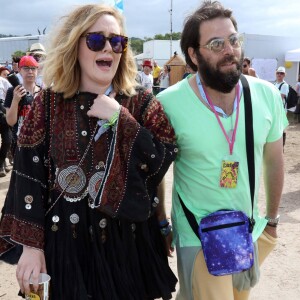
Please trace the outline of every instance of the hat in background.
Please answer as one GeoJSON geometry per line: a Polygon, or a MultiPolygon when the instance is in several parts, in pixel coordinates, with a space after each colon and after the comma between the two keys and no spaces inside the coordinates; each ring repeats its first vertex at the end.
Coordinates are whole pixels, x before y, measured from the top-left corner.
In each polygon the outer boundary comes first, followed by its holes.
{"type": "Polygon", "coordinates": [[[277,72],[286,73],[285,67],[282,66],[278,67],[279,68],[275,71],[277,72]]]}
{"type": "Polygon", "coordinates": [[[144,67],[147,66],[151,68],[152,70],[152,64],[150,60],[146,60],[144,61],[142,66],[144,67]]]}
{"type": "Polygon", "coordinates": [[[45,49],[43,45],[39,43],[36,43],[32,44],[28,53],[26,54],[33,54],[46,55],[46,53],[45,49]]]}
{"type": "Polygon", "coordinates": [[[19,68],[26,67],[37,67],[39,66],[37,62],[34,58],[35,57],[29,56],[23,56],[20,60],[19,64],[19,68]]]}

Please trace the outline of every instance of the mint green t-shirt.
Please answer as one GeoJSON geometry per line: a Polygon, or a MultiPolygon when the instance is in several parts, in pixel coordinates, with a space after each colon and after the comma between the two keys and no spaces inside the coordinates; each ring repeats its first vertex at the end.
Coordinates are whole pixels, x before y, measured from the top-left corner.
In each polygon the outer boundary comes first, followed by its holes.
{"type": "MultiPolygon", "coordinates": [[[[221,161],[229,154],[229,146],[214,113],[205,106],[198,98],[190,86],[188,79],[184,79],[156,96],[162,104],[167,115],[175,131],[179,150],[177,158],[174,164],[174,177],[172,203],[172,222],[174,230],[174,237],[181,247],[192,246],[199,246],[200,242],[190,227],[178,199],[178,193],[189,210],[195,215],[198,222],[205,216],[215,211],[222,209],[240,210],[250,216],[252,211],[249,183],[246,152],[244,98],[242,93],[240,103],[240,112],[233,153],[234,157],[239,161],[238,180],[236,188],[220,188],[221,161]]],[[[288,125],[285,114],[280,94],[276,88],[268,82],[252,77],[247,76],[250,88],[253,112],[255,171],[255,191],[254,216],[256,223],[253,233],[254,242],[263,231],[267,221],[259,215],[257,201],[262,165],[264,144],[276,141],[281,138],[284,128],[288,125]]],[[[228,118],[219,117],[227,133],[233,128],[236,118],[237,110],[228,118]]]]}

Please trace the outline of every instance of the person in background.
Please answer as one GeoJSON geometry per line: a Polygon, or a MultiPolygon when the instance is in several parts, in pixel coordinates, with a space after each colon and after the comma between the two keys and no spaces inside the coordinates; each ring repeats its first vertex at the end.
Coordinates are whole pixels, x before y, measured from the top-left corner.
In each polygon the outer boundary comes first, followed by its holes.
{"type": "Polygon", "coordinates": [[[225,9],[219,1],[206,1],[186,19],[181,36],[181,48],[187,63],[198,73],[171,86],[157,96],[175,131],[179,152],[174,164],[174,180],[172,198],[172,223],[174,230],[174,243],[176,247],[179,282],[179,291],[176,299],[190,300],[194,299],[213,300],[242,300],[249,299],[250,290],[259,279],[259,267],[277,243],[277,227],[279,220],[279,205],[282,191],[284,175],[282,145],[282,132],[287,123],[281,99],[277,89],[269,82],[250,76],[246,77],[250,89],[253,112],[255,172],[255,182],[259,184],[263,166],[266,195],[266,216],[259,216],[258,197],[259,185],[255,183],[254,214],[255,223],[252,233],[255,251],[254,255],[255,261],[253,267],[238,274],[221,276],[213,276],[208,271],[199,238],[194,232],[189,224],[179,199],[195,217],[198,224],[206,216],[219,210],[243,211],[250,218],[252,214],[245,136],[245,108],[243,87],[240,79],[243,59],[242,38],[238,32],[237,23],[230,9],[225,9]],[[228,172],[228,185],[224,186],[223,181],[227,165],[236,172],[228,172]]]}
{"type": "Polygon", "coordinates": [[[11,85],[7,80],[7,79],[0,76],[0,133],[1,137],[0,156],[0,177],[5,177],[7,173],[11,171],[11,168],[7,165],[6,161],[6,157],[9,152],[11,146],[12,136],[11,130],[9,126],[6,121],[6,110],[4,107],[4,102],[6,95],[7,91],[11,86],[11,85]]]}
{"type": "Polygon", "coordinates": [[[298,82],[296,84],[295,89],[297,93],[298,97],[298,100],[296,108],[294,113],[297,115],[298,122],[300,122],[300,74],[298,77],[298,82]]]}
{"type": "Polygon", "coordinates": [[[138,83],[145,88],[150,92],[154,91],[153,90],[153,77],[151,73],[152,71],[152,64],[150,60],[145,60],[143,63],[142,68],[143,66],[143,70],[138,73],[137,78],[138,83]]]}
{"type": "Polygon", "coordinates": [[[36,84],[41,87],[43,87],[42,65],[41,63],[46,57],[46,51],[44,47],[41,43],[36,43],[32,44],[28,53],[26,55],[33,56],[35,60],[39,63],[38,74],[36,80],[36,84]]]}
{"type": "Polygon", "coordinates": [[[79,6],[65,17],[53,31],[51,40],[44,63],[44,81],[47,88],[39,94],[24,122],[18,140],[18,149],[15,156],[14,169],[4,206],[0,228],[0,259],[4,259],[20,245],[22,252],[16,271],[17,279],[22,292],[29,293],[29,278],[38,289],[38,274],[46,271],[51,277],[51,287],[50,300],[98,300],[112,300],[171,299],[177,280],[168,264],[166,243],[172,236],[171,227],[166,218],[164,203],[157,196],[157,188],[177,153],[174,131],[163,111],[161,104],[146,90],[136,83],[137,70],[124,28],[123,17],[114,7],[93,4],[79,6]]]}
{"type": "Polygon", "coordinates": [[[184,78],[191,76],[191,75],[196,73],[195,72],[189,65],[190,64],[186,64],[185,68],[185,72],[182,79],[186,79],[184,78]]]}
{"type": "Polygon", "coordinates": [[[10,72],[8,68],[6,67],[0,67],[0,77],[7,78],[7,76],[10,72]]]}
{"type": "Polygon", "coordinates": [[[160,80],[161,68],[154,59],[153,64],[153,70],[152,74],[153,78],[153,92],[155,96],[160,90],[160,80]]]}
{"type": "Polygon", "coordinates": [[[161,73],[159,77],[160,87],[160,92],[164,90],[170,86],[170,75],[171,67],[168,65],[164,65],[164,69],[161,73]]]}
{"type": "Polygon", "coordinates": [[[296,84],[295,89],[297,93],[299,99],[298,100],[300,99],[300,74],[298,77],[298,80],[296,84]]]}
{"type": "MultiPolygon", "coordinates": [[[[284,81],[285,75],[286,75],[286,71],[284,67],[282,66],[281,66],[277,68],[276,73],[276,80],[274,84],[279,90],[280,92],[284,108],[287,114],[287,105],[286,100],[288,96],[289,91],[289,87],[288,83],[284,81]]],[[[286,136],[286,131],[283,131],[283,147],[285,146],[286,140],[287,134],[286,136]]]]}
{"type": "Polygon", "coordinates": [[[10,71],[12,70],[12,66],[7,60],[5,63],[5,67],[10,71]]]}
{"type": "Polygon", "coordinates": [[[255,69],[251,67],[251,62],[250,58],[246,57],[245,56],[243,61],[242,68],[242,73],[245,75],[253,76],[254,77],[259,77],[256,74],[256,73],[255,69]]]}
{"type": "Polygon", "coordinates": [[[14,56],[13,58],[12,56],[12,69],[10,73],[11,74],[15,74],[18,78],[21,84],[22,84],[23,80],[22,76],[21,75],[20,73],[19,75],[19,63],[21,58],[19,57],[14,56]]]}
{"type": "Polygon", "coordinates": [[[4,106],[6,109],[6,118],[8,125],[12,127],[12,131],[13,137],[12,141],[11,150],[12,156],[14,156],[16,147],[17,139],[26,116],[30,110],[33,100],[41,89],[42,88],[35,83],[37,75],[38,64],[32,56],[24,56],[20,59],[19,66],[19,73],[23,80],[22,81],[23,83],[14,87],[8,88],[6,96],[4,106]]]}

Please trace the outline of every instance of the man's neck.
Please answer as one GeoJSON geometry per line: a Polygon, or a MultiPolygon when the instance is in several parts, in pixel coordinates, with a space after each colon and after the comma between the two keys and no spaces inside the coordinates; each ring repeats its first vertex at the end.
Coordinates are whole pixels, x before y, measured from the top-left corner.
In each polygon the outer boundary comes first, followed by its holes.
{"type": "Polygon", "coordinates": [[[213,89],[204,85],[205,90],[213,105],[218,107],[222,109],[225,113],[226,115],[230,115],[233,113],[235,97],[236,97],[236,90],[234,87],[230,93],[223,93],[219,91],[213,89]]]}

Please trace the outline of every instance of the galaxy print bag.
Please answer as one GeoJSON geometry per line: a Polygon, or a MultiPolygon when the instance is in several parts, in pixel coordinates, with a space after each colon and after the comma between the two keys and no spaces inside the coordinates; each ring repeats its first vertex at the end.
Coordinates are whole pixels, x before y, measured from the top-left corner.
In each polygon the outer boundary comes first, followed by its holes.
{"type": "Polygon", "coordinates": [[[254,254],[253,255],[252,227],[248,217],[241,211],[219,210],[203,218],[199,225],[198,232],[202,247],[204,256],[209,273],[216,276],[227,275],[237,273],[239,273],[252,267],[254,254]]]}
{"type": "Polygon", "coordinates": [[[255,222],[253,215],[253,209],[255,186],[254,140],[253,127],[253,119],[250,88],[245,76],[241,75],[241,79],[243,87],[245,112],[245,131],[246,143],[247,161],[252,210],[252,214],[250,218],[242,211],[222,210],[214,212],[205,217],[198,223],[193,213],[187,209],[179,194],[179,199],[187,219],[191,227],[201,242],[205,259],[209,273],[216,276],[235,274],[251,268],[254,261],[254,250],[252,238],[252,233],[255,222]]]}

